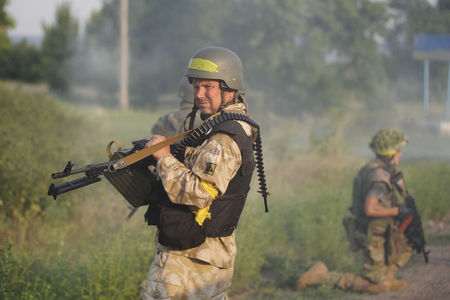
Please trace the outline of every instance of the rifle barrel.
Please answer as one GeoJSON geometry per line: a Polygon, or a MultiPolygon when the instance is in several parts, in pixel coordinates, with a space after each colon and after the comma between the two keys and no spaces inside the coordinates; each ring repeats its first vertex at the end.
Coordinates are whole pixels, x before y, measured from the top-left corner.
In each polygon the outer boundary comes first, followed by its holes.
{"type": "Polygon", "coordinates": [[[56,200],[57,196],[64,193],[95,183],[101,180],[99,177],[95,177],[91,178],[86,176],[79,178],[69,182],[63,183],[59,185],[51,184],[48,191],[48,195],[51,196],[56,200]]]}

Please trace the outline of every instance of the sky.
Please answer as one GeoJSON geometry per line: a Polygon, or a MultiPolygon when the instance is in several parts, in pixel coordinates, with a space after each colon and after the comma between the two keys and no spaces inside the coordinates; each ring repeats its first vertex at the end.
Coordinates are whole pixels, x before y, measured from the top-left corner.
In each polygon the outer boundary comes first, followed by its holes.
{"type": "Polygon", "coordinates": [[[102,5],[103,0],[9,0],[9,3],[6,7],[6,11],[14,20],[16,24],[15,28],[9,30],[9,35],[26,36],[43,36],[42,21],[48,24],[52,24],[54,22],[56,9],[58,5],[64,2],[70,2],[73,16],[80,22],[81,29],[84,28],[84,24],[90,16],[92,11],[99,10],[102,5]]]}
{"type": "MultiPolygon", "coordinates": [[[[71,3],[72,11],[73,15],[78,19],[82,30],[85,23],[93,10],[98,10],[102,5],[103,0],[9,0],[9,3],[6,7],[6,11],[12,16],[16,23],[16,28],[9,30],[9,35],[24,36],[43,36],[42,21],[44,21],[48,24],[52,24],[54,20],[55,12],[58,4],[65,2],[71,3]]],[[[427,0],[431,3],[434,3],[438,0],[427,0]]]]}

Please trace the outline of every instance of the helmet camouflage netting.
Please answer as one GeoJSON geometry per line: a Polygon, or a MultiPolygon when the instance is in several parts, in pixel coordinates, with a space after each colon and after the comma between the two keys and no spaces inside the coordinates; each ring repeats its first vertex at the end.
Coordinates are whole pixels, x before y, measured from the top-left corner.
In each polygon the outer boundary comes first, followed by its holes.
{"type": "Polygon", "coordinates": [[[379,155],[390,156],[401,150],[401,148],[407,145],[408,143],[407,137],[401,131],[394,129],[390,128],[388,129],[383,129],[377,132],[373,137],[369,145],[374,152],[379,155]]]}

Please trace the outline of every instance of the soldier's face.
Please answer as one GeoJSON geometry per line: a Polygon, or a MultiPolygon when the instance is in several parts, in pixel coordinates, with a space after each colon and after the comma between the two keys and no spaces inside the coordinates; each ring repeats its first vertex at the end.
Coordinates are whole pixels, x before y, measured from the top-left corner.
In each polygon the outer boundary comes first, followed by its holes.
{"type": "Polygon", "coordinates": [[[394,156],[392,161],[394,165],[398,165],[401,157],[402,156],[402,152],[401,151],[397,151],[395,155],[394,156]]]}
{"type": "MultiPolygon", "coordinates": [[[[194,95],[195,103],[197,107],[202,113],[207,114],[213,114],[217,112],[222,102],[220,85],[219,81],[215,80],[199,79],[194,79],[192,83],[194,88],[194,95]]],[[[232,100],[234,92],[228,91],[224,91],[224,102],[226,103],[232,100]]]]}

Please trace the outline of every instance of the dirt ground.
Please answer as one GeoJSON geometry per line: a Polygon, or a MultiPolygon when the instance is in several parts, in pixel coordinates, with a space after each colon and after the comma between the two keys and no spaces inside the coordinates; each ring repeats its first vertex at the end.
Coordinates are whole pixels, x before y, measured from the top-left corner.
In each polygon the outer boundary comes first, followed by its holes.
{"type": "Polygon", "coordinates": [[[444,246],[429,246],[430,254],[429,256],[430,260],[428,264],[425,264],[422,255],[413,255],[413,260],[414,266],[398,271],[398,277],[408,283],[408,289],[400,292],[385,292],[376,296],[366,296],[362,299],[372,300],[391,299],[437,300],[444,299],[450,299],[450,245],[444,246]]]}
{"type": "MultiPolygon", "coordinates": [[[[450,245],[429,245],[426,249],[430,251],[429,258],[429,263],[425,264],[422,254],[418,255],[414,254],[411,262],[412,266],[401,269],[398,273],[398,277],[408,283],[408,289],[400,292],[385,292],[376,296],[366,296],[362,299],[373,300],[397,299],[432,300],[450,299],[450,245]]],[[[450,231],[450,227],[447,223],[446,226],[433,228],[431,231],[438,234],[448,235],[450,231]]],[[[429,229],[434,224],[427,224],[429,229]]]]}

